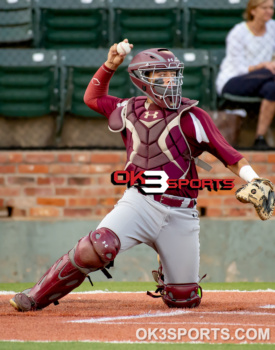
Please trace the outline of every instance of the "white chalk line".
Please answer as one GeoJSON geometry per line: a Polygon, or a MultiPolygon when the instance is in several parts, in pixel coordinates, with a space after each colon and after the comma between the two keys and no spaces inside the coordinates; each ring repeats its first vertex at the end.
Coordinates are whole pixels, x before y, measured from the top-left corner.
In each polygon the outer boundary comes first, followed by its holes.
{"type": "MultiPolygon", "coordinates": [[[[218,322],[181,322],[183,321],[176,322],[172,322],[166,321],[165,324],[162,322],[146,322],[146,324],[147,325],[160,325],[163,327],[174,325],[203,325],[212,326],[210,325],[217,326],[239,326],[256,327],[275,328],[275,325],[259,324],[239,323],[218,322]]],[[[144,325],[145,323],[145,322],[100,322],[97,324],[114,325],[144,325]]]]}
{"type": "MultiPolygon", "coordinates": [[[[117,291],[99,290],[95,290],[93,291],[75,292],[71,292],[70,295],[82,295],[89,294],[115,294],[113,293],[122,294],[137,294],[146,293],[146,291],[138,291],[134,292],[126,291],[117,291]]],[[[265,292],[271,293],[275,293],[275,290],[271,289],[262,290],[260,289],[258,290],[248,290],[250,291],[244,290],[203,290],[204,293],[257,293],[262,292],[267,293],[265,292]]],[[[17,293],[18,292],[12,291],[0,291],[0,295],[12,295],[17,293]]]]}
{"type": "MultiPolygon", "coordinates": [[[[110,321],[112,322],[115,321],[127,320],[143,318],[150,318],[167,317],[183,315],[191,314],[195,314],[193,311],[185,310],[177,310],[170,312],[157,312],[153,314],[147,313],[137,315],[125,316],[102,317],[86,319],[82,319],[70,321],[66,321],[69,323],[102,323],[110,321]]],[[[257,316],[275,316],[275,314],[269,313],[260,312],[238,311],[197,311],[196,310],[196,315],[203,315],[201,314],[210,315],[236,315],[257,316]]]]}
{"type": "Polygon", "coordinates": [[[177,311],[165,312],[157,312],[153,314],[149,313],[127,316],[123,316],[103,317],[95,318],[80,320],[66,321],[69,323],[95,323],[109,321],[121,320],[125,320],[143,318],[144,318],[165,317],[181,315],[190,313],[190,311],[184,310],[175,310],[177,311]]]}

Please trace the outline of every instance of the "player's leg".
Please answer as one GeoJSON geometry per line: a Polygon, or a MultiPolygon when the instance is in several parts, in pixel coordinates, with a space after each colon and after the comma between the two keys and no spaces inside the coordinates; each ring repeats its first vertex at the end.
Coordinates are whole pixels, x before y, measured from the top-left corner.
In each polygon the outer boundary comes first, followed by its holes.
{"type": "Polygon", "coordinates": [[[80,285],[86,277],[88,273],[101,269],[113,261],[119,250],[124,251],[142,242],[147,243],[154,239],[150,235],[154,235],[157,230],[156,226],[161,222],[161,213],[154,213],[150,216],[150,207],[144,196],[138,194],[136,190],[129,189],[115,207],[102,221],[96,230],[81,239],[74,248],[62,257],[52,266],[32,289],[16,295],[10,302],[17,310],[24,311],[41,309],[58,300],[80,285]]]}
{"type": "Polygon", "coordinates": [[[170,307],[195,307],[199,305],[201,300],[202,294],[201,288],[198,284],[199,264],[199,224],[198,213],[195,209],[181,208],[170,208],[167,224],[160,233],[155,243],[155,245],[160,257],[161,265],[157,276],[160,292],[164,302],[170,307]]]}
{"type": "Polygon", "coordinates": [[[121,244],[120,254],[138,244],[143,243],[150,245],[155,240],[163,221],[163,211],[159,209],[160,204],[152,200],[149,201],[145,196],[141,194],[134,188],[130,188],[125,194],[115,207],[101,222],[98,227],[107,227],[118,234],[121,244]]]}
{"type": "Polygon", "coordinates": [[[10,301],[11,305],[19,311],[24,311],[35,310],[44,308],[50,304],[56,302],[81,284],[84,280],[88,273],[101,269],[114,260],[120,248],[120,241],[118,237],[114,232],[107,228],[102,228],[89,233],[88,235],[80,239],[74,248],[60,258],[55,263],[42,277],[34,287],[21,293],[16,294],[10,301]]]}

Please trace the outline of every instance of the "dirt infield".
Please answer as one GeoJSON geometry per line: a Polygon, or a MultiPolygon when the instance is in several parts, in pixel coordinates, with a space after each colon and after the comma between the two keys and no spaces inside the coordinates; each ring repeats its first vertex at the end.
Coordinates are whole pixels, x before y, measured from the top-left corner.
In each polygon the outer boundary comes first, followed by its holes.
{"type": "Polygon", "coordinates": [[[0,295],[0,340],[47,341],[82,341],[86,340],[95,341],[165,342],[187,342],[236,343],[275,343],[275,291],[258,292],[205,291],[202,303],[198,309],[170,309],[159,299],[151,298],[144,293],[80,293],[70,294],[60,301],[60,306],[51,305],[46,309],[36,312],[18,313],[8,303],[12,295],[0,295]]]}

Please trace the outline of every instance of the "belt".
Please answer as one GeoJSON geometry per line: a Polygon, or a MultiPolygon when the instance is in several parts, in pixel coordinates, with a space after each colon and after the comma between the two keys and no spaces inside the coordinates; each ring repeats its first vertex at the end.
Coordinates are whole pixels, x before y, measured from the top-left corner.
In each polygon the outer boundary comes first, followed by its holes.
{"type": "Polygon", "coordinates": [[[178,207],[193,208],[195,207],[197,202],[196,199],[185,198],[179,199],[169,197],[165,195],[153,195],[154,200],[161,203],[162,204],[173,207],[178,207]]]}
{"type": "Polygon", "coordinates": [[[138,192],[149,197],[162,204],[172,207],[178,207],[193,208],[195,207],[197,203],[196,199],[184,198],[179,197],[177,198],[168,196],[170,195],[161,194],[163,195],[158,194],[154,195],[147,195],[140,191],[140,189],[136,186],[132,186],[135,188],[137,188],[138,192]]]}

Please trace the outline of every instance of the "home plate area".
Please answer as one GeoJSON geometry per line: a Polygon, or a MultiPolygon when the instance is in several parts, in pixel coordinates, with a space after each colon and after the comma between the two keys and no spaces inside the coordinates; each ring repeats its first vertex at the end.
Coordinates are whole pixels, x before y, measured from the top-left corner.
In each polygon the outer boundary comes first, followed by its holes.
{"type": "Polygon", "coordinates": [[[22,313],[16,312],[9,304],[9,299],[14,295],[7,292],[0,294],[0,340],[37,341],[83,341],[122,342],[188,342],[231,343],[275,343],[275,291],[205,291],[203,296],[202,303],[197,309],[170,309],[159,299],[150,298],[145,292],[132,293],[128,292],[105,292],[101,291],[78,293],[72,293],[61,300],[58,306],[51,305],[45,309],[39,311],[22,313]]]}

